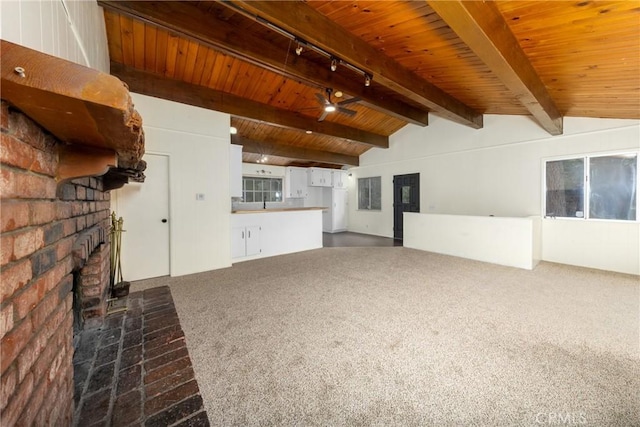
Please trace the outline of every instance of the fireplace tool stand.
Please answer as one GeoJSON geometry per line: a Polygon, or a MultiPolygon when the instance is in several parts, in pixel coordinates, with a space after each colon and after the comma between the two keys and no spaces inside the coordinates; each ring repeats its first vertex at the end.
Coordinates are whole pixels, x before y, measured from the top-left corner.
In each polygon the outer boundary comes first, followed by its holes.
{"type": "Polygon", "coordinates": [[[126,298],[129,293],[130,282],[123,281],[121,262],[121,250],[122,234],[125,230],[123,228],[123,218],[116,219],[116,214],[112,211],[111,218],[112,225],[110,235],[111,239],[110,268],[110,289],[108,303],[107,315],[127,310],[126,298]]]}

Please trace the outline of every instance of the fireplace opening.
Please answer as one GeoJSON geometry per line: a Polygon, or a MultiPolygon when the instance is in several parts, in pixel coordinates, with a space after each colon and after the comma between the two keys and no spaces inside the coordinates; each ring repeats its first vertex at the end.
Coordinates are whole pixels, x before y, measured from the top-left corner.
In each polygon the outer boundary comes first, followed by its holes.
{"type": "Polygon", "coordinates": [[[83,329],[84,323],[82,317],[81,310],[80,293],[79,286],[80,276],[78,270],[73,273],[73,286],[72,290],[73,298],[72,306],[73,316],[73,332],[74,348],[77,348],[79,341],[79,334],[83,329]]]}

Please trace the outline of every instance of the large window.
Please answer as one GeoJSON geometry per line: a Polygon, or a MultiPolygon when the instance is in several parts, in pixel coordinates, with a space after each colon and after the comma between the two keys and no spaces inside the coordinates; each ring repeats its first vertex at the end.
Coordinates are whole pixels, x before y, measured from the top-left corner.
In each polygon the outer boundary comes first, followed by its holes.
{"type": "Polygon", "coordinates": [[[243,179],[243,202],[282,202],[282,178],[274,178],[252,177],[245,176],[243,179]]]}
{"type": "Polygon", "coordinates": [[[622,154],[584,157],[569,159],[547,161],[545,165],[546,198],[545,211],[546,217],[562,217],[625,220],[637,220],[637,194],[638,182],[637,178],[638,162],[638,153],[626,153],[622,154]]]}
{"type": "Polygon", "coordinates": [[[368,178],[358,178],[358,209],[363,210],[381,210],[381,177],[372,177],[368,178]]]}

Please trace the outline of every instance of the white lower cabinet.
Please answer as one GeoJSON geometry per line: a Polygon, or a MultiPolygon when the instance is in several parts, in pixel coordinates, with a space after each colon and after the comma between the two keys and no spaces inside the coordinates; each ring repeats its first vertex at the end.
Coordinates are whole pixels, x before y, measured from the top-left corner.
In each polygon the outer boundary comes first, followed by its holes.
{"type": "Polygon", "coordinates": [[[320,208],[298,210],[294,208],[289,210],[267,210],[247,211],[231,214],[231,229],[232,263],[241,262],[261,258],[314,249],[322,248],[323,244],[322,233],[322,212],[320,208]]]}
{"type": "Polygon", "coordinates": [[[232,227],[232,258],[239,258],[261,254],[261,246],[260,242],[261,226],[247,226],[245,227],[232,227]]]}

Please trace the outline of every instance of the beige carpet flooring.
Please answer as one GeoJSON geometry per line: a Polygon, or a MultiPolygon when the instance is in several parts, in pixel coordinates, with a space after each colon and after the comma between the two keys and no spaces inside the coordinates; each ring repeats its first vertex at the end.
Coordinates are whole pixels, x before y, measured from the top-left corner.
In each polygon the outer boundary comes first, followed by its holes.
{"type": "Polygon", "coordinates": [[[207,411],[212,425],[359,426],[498,425],[640,425],[640,285],[638,277],[541,262],[533,272],[396,247],[391,248],[329,248],[236,264],[232,268],[176,278],[161,278],[133,283],[132,290],[170,285],[207,411]]]}

